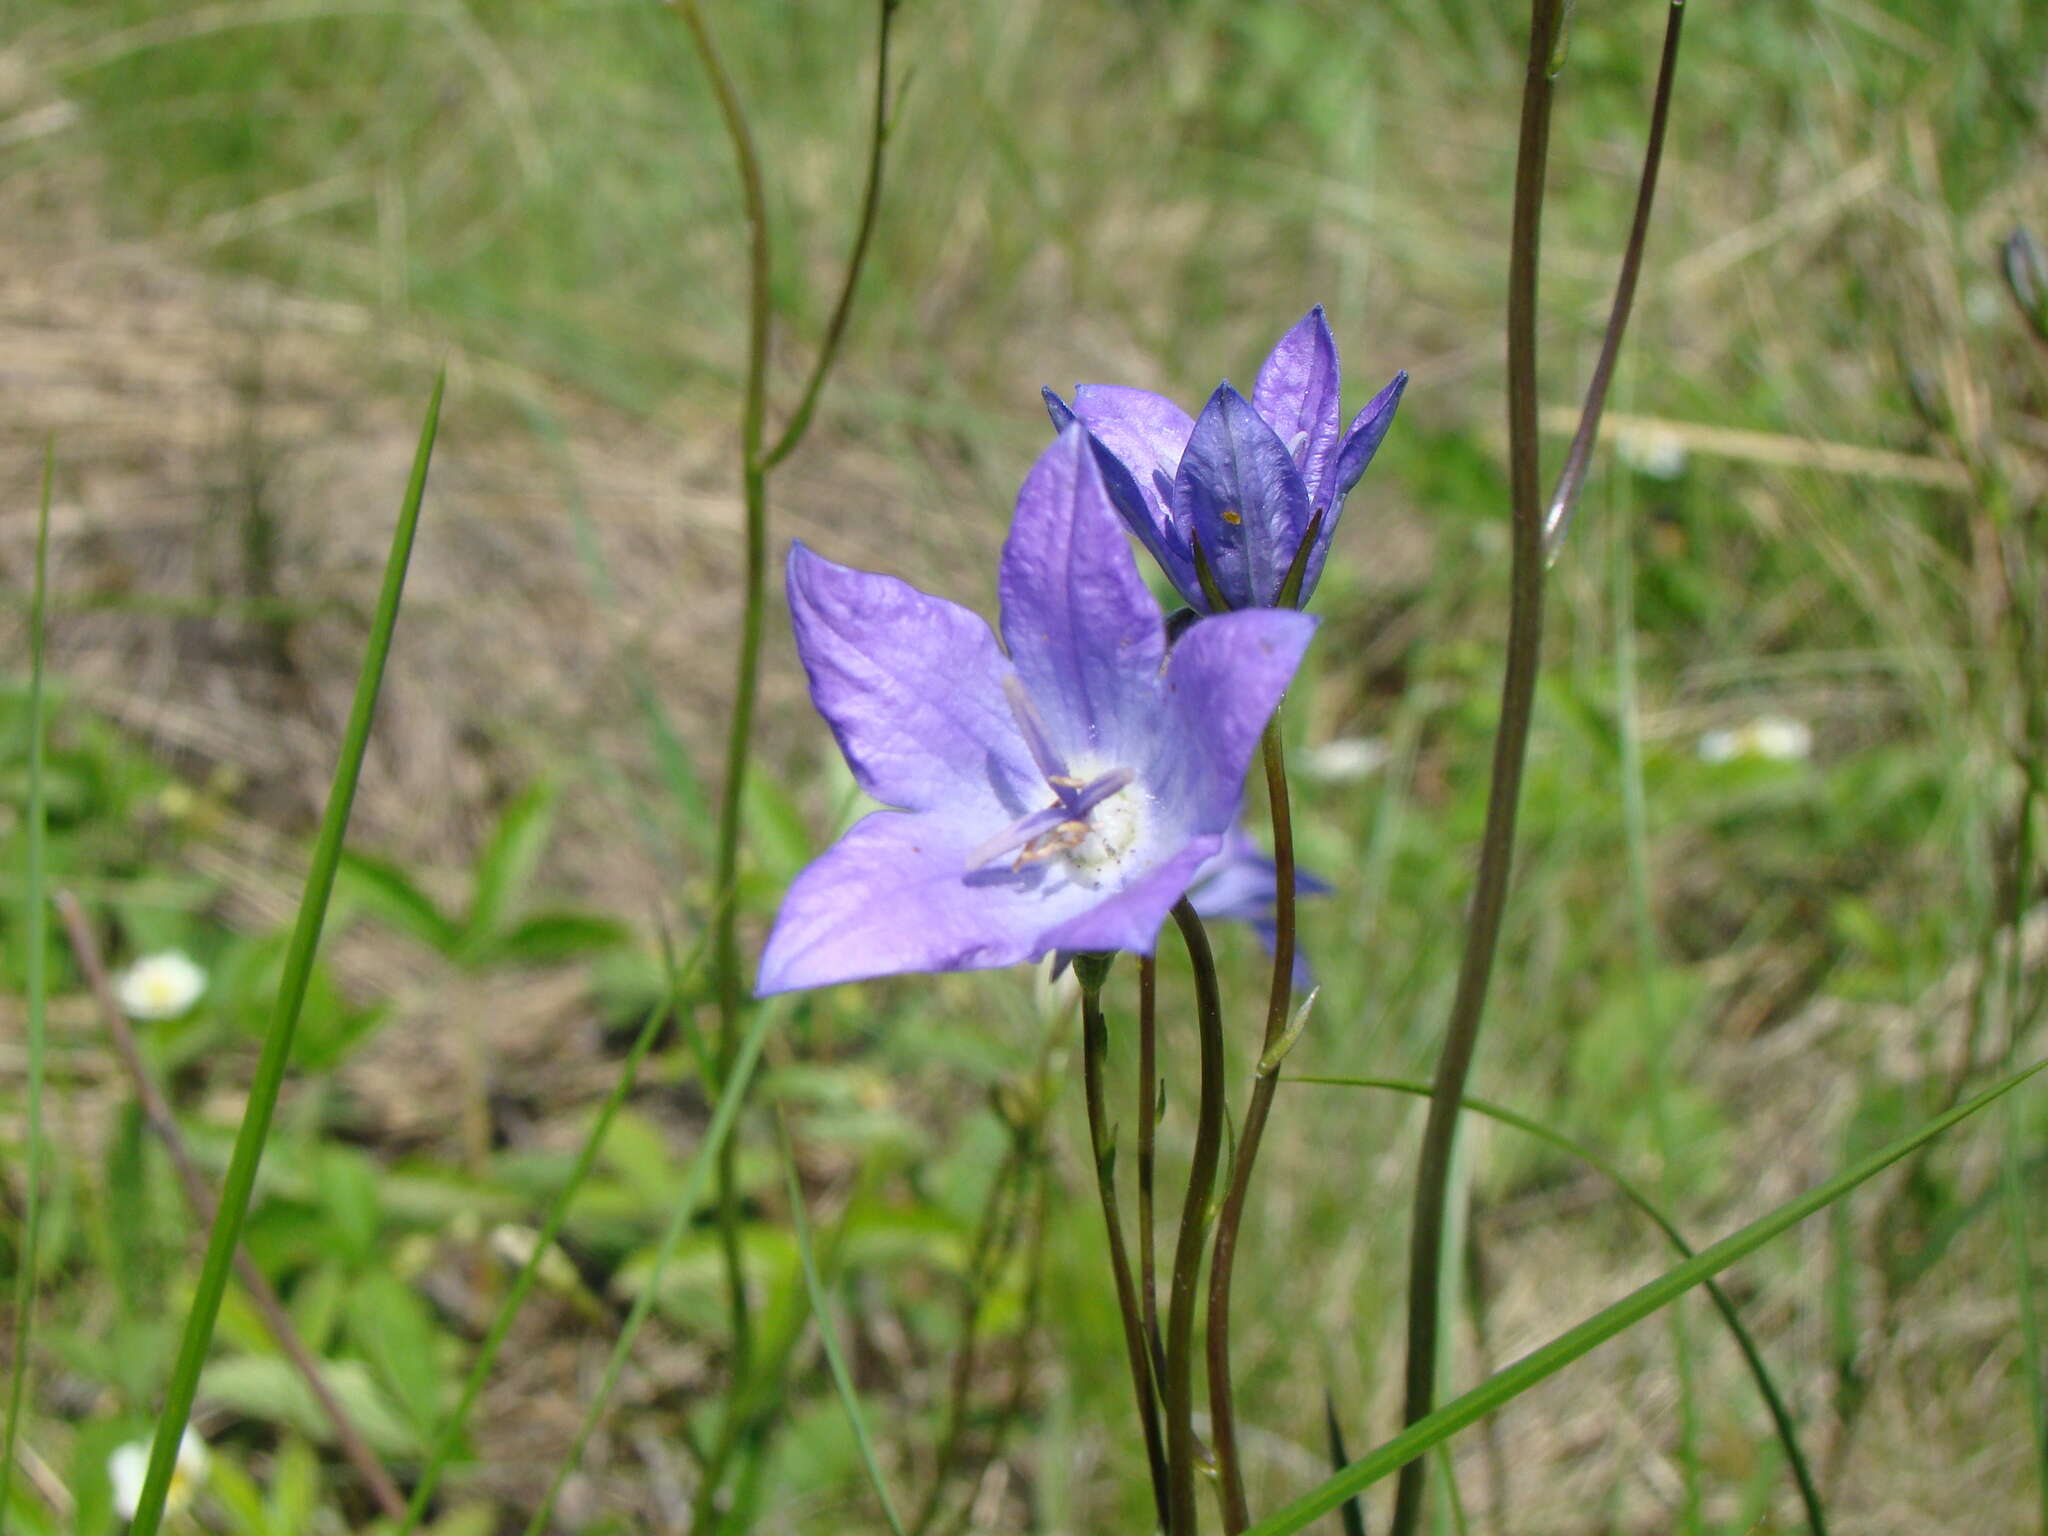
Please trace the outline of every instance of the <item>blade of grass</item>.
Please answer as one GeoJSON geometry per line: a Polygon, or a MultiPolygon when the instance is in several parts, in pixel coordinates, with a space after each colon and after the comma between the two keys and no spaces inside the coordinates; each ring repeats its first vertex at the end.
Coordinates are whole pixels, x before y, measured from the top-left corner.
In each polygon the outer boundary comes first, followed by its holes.
{"type": "Polygon", "coordinates": [[[835,1387],[855,1437],[859,1453],[893,1536],[907,1536],[885,1481],[860,1406],[859,1397],[840,1348],[833,1313],[814,1256],[794,1150],[785,1120],[778,1109],[775,1119],[783,1161],[791,1215],[792,1232],[812,1310],[835,1387]]]}
{"type": "Polygon", "coordinates": [[[1411,1463],[1439,1443],[1492,1412],[1751,1253],[2048,1068],[2045,1059],[2009,1077],[1724,1238],[1497,1373],[1478,1386],[1431,1413],[1351,1466],[1255,1525],[1248,1536],[1289,1536],[1363,1489],[1411,1463]]]}
{"type": "Polygon", "coordinates": [[[149,1467],[131,1527],[134,1536],[155,1536],[232,1265],[285,1071],[326,913],[393,636],[436,435],[446,373],[436,378],[397,524],[346,730],[286,959],[276,1005],[261,1052],[219,1202],[198,1283],[156,1431],[149,1467]]]}
{"type": "Polygon", "coordinates": [[[40,1187],[44,1158],[42,1112],[47,1003],[46,806],[44,777],[45,641],[49,515],[54,462],[54,443],[46,443],[36,536],[30,627],[31,676],[29,714],[29,759],[24,940],[28,1015],[28,1114],[23,1229],[14,1297],[14,1341],[4,1452],[0,1452],[0,1534],[5,1532],[12,1504],[12,1481],[27,1390],[41,1219],[40,1187]]]}
{"type": "Polygon", "coordinates": [[[633,1345],[658,1293],[667,1265],[697,1209],[706,1179],[732,1134],[769,1028],[781,1018],[783,1009],[778,1000],[755,1009],[721,1084],[713,1118],[683,1178],[681,1190],[657,1245],[654,1260],[616,1340],[598,1388],[585,1411],[571,1447],[525,1529],[528,1536],[538,1536],[547,1528],[564,1483],[577,1464],[608,1403],[633,1345]]]}
{"type": "MultiPolygon", "coordinates": [[[[1787,1406],[1754,1339],[1728,1294],[1711,1278],[1703,1283],[1745,1360],[1771,1418],[1799,1490],[1813,1536],[1826,1536],[1827,1527],[1818,1490],[1787,1406]]],[[[1530,1117],[1494,1103],[1467,1096],[1464,1109],[1530,1134],[1603,1175],[1627,1201],[1656,1224],[1680,1255],[1689,1259],[1697,1253],[1678,1227],[1620,1167],[1602,1153],[1530,1117]]],[[[1407,1080],[1367,1077],[1301,1076],[1288,1079],[1301,1084],[1374,1088],[1424,1097],[1433,1092],[1428,1084],[1407,1080]]]]}
{"type": "Polygon", "coordinates": [[[466,1425],[468,1417],[535,1282],[543,1259],[555,1244],[575,1198],[593,1168],[616,1115],[636,1086],[638,1071],[688,981],[701,964],[709,948],[708,928],[680,965],[670,964],[666,993],[651,1006],[629,1048],[617,1078],[584,1139],[570,1174],[553,1198],[537,1238],[504,1297],[467,1376],[461,1394],[421,1472],[396,1536],[410,1536],[418,1527],[466,1425]]]}

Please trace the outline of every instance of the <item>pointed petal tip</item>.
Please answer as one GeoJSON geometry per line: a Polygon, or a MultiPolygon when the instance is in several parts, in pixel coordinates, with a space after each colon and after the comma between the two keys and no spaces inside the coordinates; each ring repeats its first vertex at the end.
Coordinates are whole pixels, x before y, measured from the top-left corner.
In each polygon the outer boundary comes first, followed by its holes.
{"type": "Polygon", "coordinates": [[[1051,386],[1041,386],[1041,397],[1055,432],[1062,432],[1077,419],[1074,411],[1051,386]]]}

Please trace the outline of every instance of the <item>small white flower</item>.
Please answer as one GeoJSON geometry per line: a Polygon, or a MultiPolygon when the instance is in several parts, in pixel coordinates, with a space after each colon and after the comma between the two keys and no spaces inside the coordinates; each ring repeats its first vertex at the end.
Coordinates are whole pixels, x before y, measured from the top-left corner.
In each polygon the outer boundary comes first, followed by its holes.
{"type": "Polygon", "coordinates": [[[1653,479],[1668,481],[1677,479],[1684,473],[1688,463],[1688,454],[1683,442],[1676,434],[1667,431],[1648,430],[1622,433],[1616,440],[1616,450],[1623,462],[1638,472],[1653,479]]]}
{"type": "Polygon", "coordinates": [[[1366,778],[1385,766],[1392,756],[1392,749],[1383,738],[1372,736],[1339,738],[1308,748],[1301,761],[1301,770],[1307,778],[1333,783],[1355,782],[1366,778]]]}
{"type": "Polygon", "coordinates": [[[1805,722],[1785,716],[1763,715],[1737,726],[1708,732],[1701,737],[1697,748],[1699,759],[1709,763],[1723,763],[1742,758],[1751,758],[1772,761],[1804,761],[1812,755],[1812,731],[1805,722]]]}
{"type": "MultiPolygon", "coordinates": [[[[151,1442],[145,1440],[122,1444],[109,1455],[107,1468],[115,1512],[123,1521],[133,1520],[139,1504],[151,1453],[151,1442]]],[[[188,1425],[182,1436],[166,1498],[165,1514],[175,1514],[188,1507],[205,1479],[211,1457],[203,1439],[188,1425]]]]}
{"type": "Polygon", "coordinates": [[[123,1009],[131,1018],[147,1021],[174,1019],[189,1010],[206,989],[207,973],[181,951],[171,950],[143,957],[122,973],[117,982],[117,997],[123,1009]]]}

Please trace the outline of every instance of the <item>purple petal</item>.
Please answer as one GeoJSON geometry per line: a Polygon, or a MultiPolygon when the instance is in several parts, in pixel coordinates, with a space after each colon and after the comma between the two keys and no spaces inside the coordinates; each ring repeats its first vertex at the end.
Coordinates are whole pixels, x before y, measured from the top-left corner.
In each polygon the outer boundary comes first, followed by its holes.
{"type": "Polygon", "coordinates": [[[1317,584],[1346,497],[1360,480],[1391,427],[1409,376],[1404,369],[1373,397],[1353,421],[1338,450],[1325,488],[1329,497],[1327,514],[1306,564],[1300,597],[1304,603],[1317,584]]]}
{"type": "Polygon", "coordinates": [[[812,699],[831,727],[860,787],[886,804],[916,811],[943,803],[977,808],[994,823],[1018,814],[1041,798],[1040,780],[1021,740],[1004,694],[1003,681],[1011,672],[985,621],[965,608],[918,591],[900,580],[839,565],[797,543],[787,559],[787,587],[798,651],[810,679],[812,699]]]}
{"type": "Polygon", "coordinates": [[[1256,409],[1226,382],[1211,396],[1191,434],[1174,485],[1175,516],[1195,537],[1223,596],[1232,608],[1268,606],[1274,603],[1309,515],[1307,489],[1290,452],[1256,409]]]}
{"type": "Polygon", "coordinates": [[[1040,942],[1044,947],[1070,951],[1125,951],[1141,954],[1153,953],[1159,928],[1204,863],[1213,856],[1222,839],[1214,834],[1195,837],[1182,849],[1129,886],[1041,935],[1040,942]]]}
{"type": "MultiPolygon", "coordinates": [[[[1157,603],[1141,581],[1084,428],[1070,426],[1033,466],[1019,493],[1014,521],[1002,553],[999,578],[1002,634],[1015,668],[1045,719],[1052,742],[1084,770],[1123,764],[1125,744],[1149,741],[1157,671],[1164,652],[1163,620],[1157,603]]],[[[935,668],[951,670],[952,658],[935,657],[935,668]]]]}
{"type": "Polygon", "coordinates": [[[1255,409],[1289,448],[1314,504],[1339,439],[1340,375],[1337,348],[1320,303],[1282,337],[1259,370],[1252,398],[1255,409]]]}
{"type": "Polygon", "coordinates": [[[1158,725],[1153,760],[1139,771],[1139,781],[1154,796],[1181,809],[1194,833],[1227,834],[1239,811],[1246,774],[1259,738],[1294,674],[1317,621],[1293,610],[1251,609],[1205,619],[1195,624],[1173,649],[1165,673],[1165,707],[1158,725]]]}
{"type": "Polygon", "coordinates": [[[1100,894],[1058,877],[1042,865],[969,871],[969,826],[949,813],[910,814],[882,811],[868,815],[796,878],[785,898],[765,949],[755,991],[762,995],[896,974],[1000,967],[1035,958],[1052,947],[1041,935],[1100,901],[1100,894]]]}
{"type": "Polygon", "coordinates": [[[1155,487],[1162,476],[1170,485],[1194,426],[1193,419],[1173,401],[1146,390],[1125,386],[1083,385],[1076,387],[1073,411],[1107,450],[1126,466],[1161,526],[1170,526],[1169,508],[1155,487]]]}

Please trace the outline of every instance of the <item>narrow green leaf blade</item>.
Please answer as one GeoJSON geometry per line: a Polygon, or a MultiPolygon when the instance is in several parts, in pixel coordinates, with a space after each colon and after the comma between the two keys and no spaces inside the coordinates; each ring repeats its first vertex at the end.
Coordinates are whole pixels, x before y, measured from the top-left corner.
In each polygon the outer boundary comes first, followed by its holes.
{"type": "Polygon", "coordinates": [[[544,777],[531,784],[507,805],[479,861],[466,935],[471,944],[481,944],[496,935],[535,874],[552,833],[559,789],[554,780],[544,777]]]}
{"type": "Polygon", "coordinates": [[[397,523],[331,791],[317,838],[273,1016],[252,1083],[162,1413],[158,1421],[148,1471],[131,1528],[132,1536],[154,1536],[161,1522],[178,1447],[189,1418],[290,1054],[299,1013],[308,987],[393,636],[433,450],[445,382],[445,371],[436,381],[422,427],[411,474],[397,523]]]}
{"type": "Polygon", "coordinates": [[[20,1424],[26,1401],[42,1209],[40,1195],[44,1158],[42,1111],[47,1001],[46,807],[44,776],[45,725],[44,710],[48,535],[55,446],[46,444],[36,537],[30,625],[31,664],[28,811],[25,841],[26,875],[24,932],[28,1013],[28,1112],[26,1182],[21,1246],[15,1292],[13,1357],[4,1448],[0,1448],[0,1533],[4,1533],[12,1503],[12,1479],[20,1424]]]}
{"type": "Polygon", "coordinates": [[[1836,1200],[2048,1067],[2045,1060],[2011,1076],[1711,1246],[1499,1372],[1450,1403],[1445,1404],[1334,1477],[1255,1524],[1246,1536],[1290,1536],[1354,1495],[1500,1407],[1836,1200]]]}

